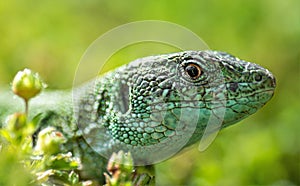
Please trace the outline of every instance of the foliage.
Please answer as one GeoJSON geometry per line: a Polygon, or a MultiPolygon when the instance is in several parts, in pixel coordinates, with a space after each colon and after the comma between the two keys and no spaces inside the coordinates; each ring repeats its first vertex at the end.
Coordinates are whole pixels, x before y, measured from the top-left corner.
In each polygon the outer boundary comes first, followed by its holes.
{"type": "Polygon", "coordinates": [[[149,165],[149,166],[134,167],[133,165],[133,161],[132,157],[130,153],[125,153],[122,151],[117,152],[119,153],[113,153],[108,163],[107,168],[109,174],[105,173],[106,181],[107,185],[110,186],[118,186],[145,185],[154,185],[155,181],[155,175],[153,166],[149,165]]]}
{"type": "MultiPolygon", "coordinates": [[[[80,160],[73,157],[71,153],[61,153],[61,145],[66,142],[63,134],[51,127],[45,128],[39,132],[36,147],[33,146],[34,143],[33,136],[38,126],[40,115],[35,116],[30,122],[27,117],[28,103],[26,103],[26,113],[16,113],[7,117],[6,125],[0,131],[1,142],[0,161],[8,162],[10,167],[17,167],[22,171],[20,182],[13,179],[9,176],[5,176],[4,171],[8,165],[1,166],[3,170],[0,171],[2,177],[7,179],[1,179],[1,185],[45,185],[49,184],[72,185],[92,185],[88,182],[79,182],[79,176],[75,171],[80,168],[80,160]]],[[[14,92],[25,100],[25,102],[37,95],[41,90],[42,84],[37,74],[32,74],[30,70],[26,69],[25,71],[20,71],[16,76],[12,85],[14,92]]],[[[11,172],[5,173],[14,175],[13,169],[11,172]]]]}

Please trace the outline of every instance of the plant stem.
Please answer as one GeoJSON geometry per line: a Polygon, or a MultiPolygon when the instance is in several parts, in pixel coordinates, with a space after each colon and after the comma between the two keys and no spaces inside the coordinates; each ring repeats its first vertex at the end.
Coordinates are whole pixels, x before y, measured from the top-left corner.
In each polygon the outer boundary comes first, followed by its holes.
{"type": "Polygon", "coordinates": [[[29,104],[29,100],[25,99],[24,98],[25,104],[25,113],[27,117],[28,115],[28,110],[29,104]]]}

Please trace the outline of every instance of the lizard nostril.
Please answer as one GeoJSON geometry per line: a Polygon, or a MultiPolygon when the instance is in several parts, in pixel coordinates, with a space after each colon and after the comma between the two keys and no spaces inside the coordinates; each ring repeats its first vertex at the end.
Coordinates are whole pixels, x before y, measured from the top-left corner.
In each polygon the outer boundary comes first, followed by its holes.
{"type": "Polygon", "coordinates": [[[263,79],[261,74],[257,74],[254,76],[254,80],[257,82],[259,82],[263,79]]]}

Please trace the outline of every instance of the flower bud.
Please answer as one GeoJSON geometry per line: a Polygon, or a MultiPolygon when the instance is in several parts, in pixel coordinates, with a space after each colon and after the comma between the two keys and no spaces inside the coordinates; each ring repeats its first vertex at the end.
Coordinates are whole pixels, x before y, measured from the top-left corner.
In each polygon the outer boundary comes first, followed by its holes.
{"type": "Polygon", "coordinates": [[[119,169],[121,171],[131,173],[133,170],[133,162],[132,157],[130,153],[131,152],[125,153],[122,151],[117,152],[119,153],[113,153],[110,159],[109,160],[107,167],[107,170],[112,173],[114,172],[114,171],[119,169]]]}
{"type": "Polygon", "coordinates": [[[30,69],[24,69],[23,71],[19,71],[14,78],[14,79],[12,83],[12,89],[15,94],[21,97],[26,100],[28,100],[33,97],[37,95],[42,90],[43,86],[43,84],[38,74],[37,73],[33,73],[30,69]]]}
{"type": "Polygon", "coordinates": [[[6,123],[7,123],[7,127],[8,131],[16,133],[21,133],[23,128],[25,127],[27,122],[27,118],[25,113],[16,113],[14,114],[13,114],[9,116],[8,117],[6,123]]]}
{"type": "Polygon", "coordinates": [[[130,153],[125,153],[122,151],[117,152],[119,153],[113,153],[107,165],[107,169],[110,174],[110,175],[106,173],[104,175],[106,179],[107,185],[115,186],[116,185],[130,185],[133,171],[133,161],[132,157],[130,153]]]}
{"type": "Polygon", "coordinates": [[[56,130],[52,127],[48,127],[39,132],[38,137],[36,148],[37,151],[42,153],[44,154],[48,154],[50,155],[58,153],[60,150],[60,148],[61,144],[65,143],[66,140],[62,133],[56,130]]]}

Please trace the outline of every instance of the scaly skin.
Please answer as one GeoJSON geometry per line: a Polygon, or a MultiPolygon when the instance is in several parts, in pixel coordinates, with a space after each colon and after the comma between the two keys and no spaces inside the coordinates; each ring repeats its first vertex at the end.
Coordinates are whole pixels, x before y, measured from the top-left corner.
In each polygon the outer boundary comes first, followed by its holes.
{"type": "MultiPolygon", "coordinates": [[[[105,164],[106,160],[101,156],[108,157],[113,153],[120,150],[131,151],[137,165],[153,164],[170,157],[186,147],[200,140],[204,133],[211,133],[235,123],[254,113],[271,99],[275,88],[275,79],[269,71],[255,64],[241,60],[224,52],[210,51],[187,51],[178,53],[148,57],[136,60],[96,79],[73,91],[74,98],[72,103],[72,94],[68,92],[45,93],[32,101],[30,106],[31,114],[44,113],[41,127],[51,125],[62,131],[68,139],[65,150],[71,150],[82,159],[84,166],[82,176],[86,178],[101,178],[102,172],[99,168],[105,164]]],[[[0,117],[2,123],[5,115],[16,111],[15,105],[21,105],[13,101],[8,101],[9,96],[7,95],[1,100],[0,117]]]]}

